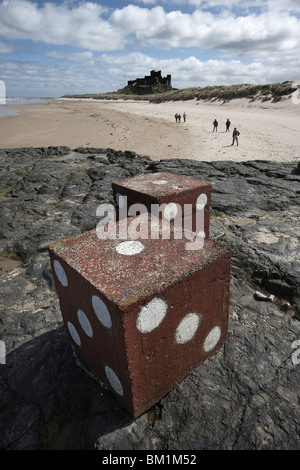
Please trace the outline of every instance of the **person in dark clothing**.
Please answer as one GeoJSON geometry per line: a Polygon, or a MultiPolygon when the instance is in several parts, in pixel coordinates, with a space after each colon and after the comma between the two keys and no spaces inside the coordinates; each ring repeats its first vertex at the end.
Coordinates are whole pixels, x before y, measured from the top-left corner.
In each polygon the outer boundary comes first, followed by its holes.
{"type": "Polygon", "coordinates": [[[235,141],[236,141],[238,147],[238,136],[240,135],[239,131],[235,128],[234,127],[233,136],[233,141],[231,145],[233,146],[235,141]]]}
{"type": "Polygon", "coordinates": [[[229,132],[230,130],[230,125],[231,123],[229,119],[227,119],[226,124],[226,132],[229,132]]]}
{"type": "Polygon", "coordinates": [[[216,130],[217,133],[218,125],[218,121],[215,119],[213,123],[214,128],[213,126],[213,132],[216,130]]]}

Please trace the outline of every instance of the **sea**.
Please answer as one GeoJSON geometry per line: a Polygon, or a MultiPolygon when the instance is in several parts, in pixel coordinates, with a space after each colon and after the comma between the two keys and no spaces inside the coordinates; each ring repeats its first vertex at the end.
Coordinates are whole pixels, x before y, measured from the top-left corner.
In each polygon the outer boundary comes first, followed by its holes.
{"type": "Polygon", "coordinates": [[[5,100],[5,104],[1,104],[1,100],[0,103],[0,118],[17,115],[19,114],[19,111],[14,109],[10,109],[10,106],[17,106],[29,104],[37,103],[42,101],[42,98],[24,97],[6,97],[5,100]]]}

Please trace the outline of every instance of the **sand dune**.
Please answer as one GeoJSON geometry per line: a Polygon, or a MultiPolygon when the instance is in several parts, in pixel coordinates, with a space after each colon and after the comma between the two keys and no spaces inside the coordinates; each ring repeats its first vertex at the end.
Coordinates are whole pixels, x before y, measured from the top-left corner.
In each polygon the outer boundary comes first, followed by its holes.
{"type": "Polygon", "coordinates": [[[246,99],[233,100],[225,104],[199,101],[194,100],[170,102],[155,104],[143,101],[115,101],[68,99],[50,99],[40,103],[15,107],[20,111],[20,115],[0,118],[0,148],[33,147],[65,145],[74,148],[80,146],[110,148],[118,150],[130,150],[142,155],[147,155],[156,160],[168,158],[186,158],[205,161],[222,160],[241,161],[245,160],[300,161],[300,106],[293,103],[290,98],[278,103],[251,103],[246,99]],[[232,147],[232,131],[235,126],[240,131],[239,146],[232,147]],[[182,114],[187,113],[187,122],[176,123],[174,116],[176,112],[182,114]],[[212,123],[215,118],[219,121],[218,133],[214,132],[212,123]],[[228,117],[231,123],[230,133],[225,132],[225,123],[228,117]]]}

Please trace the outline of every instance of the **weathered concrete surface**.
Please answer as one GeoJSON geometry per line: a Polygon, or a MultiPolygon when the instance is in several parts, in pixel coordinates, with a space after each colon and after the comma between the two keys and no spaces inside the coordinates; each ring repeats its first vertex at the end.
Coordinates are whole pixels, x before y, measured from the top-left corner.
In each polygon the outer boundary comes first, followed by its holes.
{"type": "Polygon", "coordinates": [[[208,163],[183,160],[152,162],[149,158],[105,149],[93,149],[91,154],[80,148],[80,158],[63,162],[59,155],[68,155],[69,149],[63,148],[1,151],[0,206],[0,252],[5,251],[5,259],[14,252],[23,259],[23,265],[1,274],[0,321],[0,339],[5,342],[7,353],[6,364],[0,364],[0,448],[5,449],[148,449],[300,449],[299,436],[300,411],[299,398],[300,353],[296,341],[300,341],[299,246],[300,229],[299,212],[299,162],[284,165],[268,162],[220,162],[208,163]],[[233,250],[230,314],[228,336],[225,346],[163,398],[155,409],[134,421],[108,390],[80,368],[64,328],[52,278],[47,250],[48,244],[94,228],[99,221],[95,208],[102,203],[113,204],[112,181],[145,172],[167,171],[195,177],[212,183],[211,238],[223,239],[233,250]],[[256,296],[256,291],[275,296],[274,301],[256,296]]]}
{"type": "Polygon", "coordinates": [[[211,196],[211,185],[198,179],[168,172],[159,172],[142,174],[132,178],[112,182],[112,187],[117,208],[117,219],[134,215],[134,208],[142,210],[141,205],[150,213],[154,214],[156,209],[158,216],[168,220],[173,221],[176,226],[184,228],[188,227],[195,232],[204,231],[207,240],[209,237],[210,214],[211,196]],[[202,210],[203,212],[201,221],[199,215],[202,210]]]}
{"type": "MultiPolygon", "coordinates": [[[[50,245],[49,249],[55,284],[66,329],[78,354],[101,379],[134,418],[149,410],[184,378],[223,346],[227,336],[228,324],[231,251],[226,245],[208,240],[201,250],[186,250],[186,239],[163,239],[161,235],[156,239],[145,238],[141,240],[99,239],[95,229],[78,236],[50,245]]],[[[147,213],[133,219],[129,218],[116,224],[117,229],[122,225],[130,226],[135,221],[146,222],[148,233],[153,222],[147,213]]]]}

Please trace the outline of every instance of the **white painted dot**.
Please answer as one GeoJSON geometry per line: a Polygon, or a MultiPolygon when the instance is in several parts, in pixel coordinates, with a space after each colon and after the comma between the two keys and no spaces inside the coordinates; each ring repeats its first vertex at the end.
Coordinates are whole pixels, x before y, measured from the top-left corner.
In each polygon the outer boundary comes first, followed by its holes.
{"type": "Polygon", "coordinates": [[[217,344],[220,338],[221,334],[221,330],[219,326],[217,326],[213,328],[207,336],[204,343],[204,350],[207,352],[211,351],[217,344]]]}
{"type": "Polygon", "coordinates": [[[197,210],[203,210],[207,203],[207,195],[203,193],[197,198],[196,205],[197,210]]]}
{"type": "Polygon", "coordinates": [[[122,209],[124,207],[125,203],[125,197],[119,193],[117,193],[116,196],[116,200],[118,207],[122,209]]]}
{"type": "Polygon", "coordinates": [[[70,334],[74,342],[79,346],[81,345],[81,342],[80,337],[76,329],[72,323],[71,322],[67,322],[67,326],[70,334]]]}
{"type": "Polygon", "coordinates": [[[63,286],[68,286],[68,280],[65,272],[61,264],[58,260],[54,260],[54,269],[57,277],[60,282],[63,286]]]}
{"type": "Polygon", "coordinates": [[[167,312],[167,303],[162,299],[158,298],[154,298],[140,310],[137,320],[136,325],[138,330],[142,333],[148,333],[158,327],[163,320],[167,312]]]}
{"type": "Polygon", "coordinates": [[[144,250],[144,244],[138,241],[127,241],[121,243],[117,245],[116,250],[119,254],[131,256],[139,253],[144,250]]]}
{"type": "Polygon", "coordinates": [[[174,219],[176,216],[178,211],[176,203],[171,203],[167,204],[164,210],[164,215],[165,219],[170,220],[174,219]]]}
{"type": "Polygon", "coordinates": [[[93,337],[93,330],[91,325],[86,315],[83,311],[79,309],[77,313],[78,319],[83,330],[89,337],[93,337]]]}
{"type": "Polygon", "coordinates": [[[183,344],[191,340],[194,336],[199,326],[200,320],[199,315],[198,315],[194,313],[190,313],[184,317],[177,328],[175,336],[177,343],[182,344],[183,344]]]}
{"type": "Polygon", "coordinates": [[[168,183],[168,181],[166,180],[160,179],[162,180],[156,180],[152,182],[153,184],[158,185],[164,185],[168,183]]]}
{"type": "Polygon", "coordinates": [[[103,325],[104,326],[110,329],[112,325],[110,313],[109,313],[108,309],[103,301],[97,296],[93,295],[92,298],[92,303],[94,311],[98,319],[103,325]]]}
{"type": "Polygon", "coordinates": [[[105,371],[107,378],[109,381],[112,387],[115,391],[117,393],[122,396],[123,394],[123,388],[121,383],[115,372],[108,366],[105,366],[105,371]]]}

